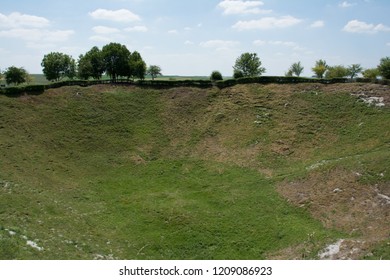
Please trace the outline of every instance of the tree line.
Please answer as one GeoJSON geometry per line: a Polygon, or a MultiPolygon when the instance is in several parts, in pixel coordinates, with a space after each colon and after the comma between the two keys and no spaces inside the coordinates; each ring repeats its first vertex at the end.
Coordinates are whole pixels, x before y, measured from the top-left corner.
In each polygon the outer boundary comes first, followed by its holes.
{"type": "MultiPolygon", "coordinates": [[[[314,72],[314,77],[322,79],[347,78],[354,79],[360,74],[362,74],[364,78],[371,79],[376,79],[380,76],[385,79],[390,79],[390,57],[385,57],[380,60],[380,64],[375,68],[363,69],[360,64],[353,64],[347,67],[342,65],[330,66],[325,62],[327,61],[321,59],[315,62],[315,65],[310,69],[314,72]]],[[[233,67],[233,78],[256,77],[260,76],[267,71],[262,65],[262,62],[256,53],[244,53],[237,58],[233,67]]],[[[284,76],[290,77],[294,76],[299,77],[303,72],[304,68],[300,61],[292,64],[284,76]]],[[[210,79],[215,81],[222,80],[222,74],[218,71],[213,71],[211,74],[210,79]]]]}
{"type": "MultiPolygon", "coordinates": [[[[43,73],[47,80],[52,81],[59,81],[65,78],[72,79],[78,78],[84,80],[92,79],[99,80],[106,74],[110,77],[111,81],[115,82],[120,78],[124,78],[130,80],[138,79],[142,80],[145,79],[145,75],[149,75],[154,79],[161,74],[161,68],[156,65],[147,66],[140,53],[136,51],[130,52],[125,45],[117,43],[109,43],[100,49],[96,46],[84,54],[80,55],[77,61],[70,55],[58,52],[54,52],[44,55],[43,59],[41,63],[43,73]]],[[[29,75],[23,67],[19,68],[11,65],[4,73],[5,79],[7,84],[13,84],[18,85],[30,81],[29,75]]]]}
{"type": "MultiPolygon", "coordinates": [[[[94,79],[99,81],[105,73],[110,77],[111,81],[115,82],[120,78],[131,80],[137,79],[144,80],[146,75],[150,75],[153,80],[162,73],[161,67],[154,65],[147,66],[140,53],[136,51],[130,52],[125,45],[117,43],[109,43],[100,49],[95,46],[85,53],[80,55],[77,61],[69,55],[58,52],[52,52],[44,56],[41,65],[46,79],[50,81],[59,81],[65,78],[72,79],[78,78],[84,80],[94,79]]],[[[353,64],[347,67],[342,65],[330,66],[322,59],[318,60],[311,69],[314,73],[314,77],[322,79],[344,78],[348,77],[352,79],[362,74],[364,78],[372,79],[376,79],[380,76],[385,79],[390,79],[390,57],[385,57],[380,60],[380,64],[375,68],[367,69],[363,69],[360,64],[353,64]]],[[[233,78],[258,77],[267,72],[257,54],[248,52],[242,54],[237,58],[233,67],[233,78]]],[[[25,83],[31,82],[31,78],[25,69],[11,66],[2,74],[0,70],[0,79],[4,76],[7,84],[13,84],[17,85],[25,83]]],[[[303,72],[304,68],[300,61],[292,64],[285,74],[288,77],[294,76],[299,77],[303,72]]],[[[210,78],[213,81],[223,80],[222,74],[218,71],[212,71],[210,78]]]]}

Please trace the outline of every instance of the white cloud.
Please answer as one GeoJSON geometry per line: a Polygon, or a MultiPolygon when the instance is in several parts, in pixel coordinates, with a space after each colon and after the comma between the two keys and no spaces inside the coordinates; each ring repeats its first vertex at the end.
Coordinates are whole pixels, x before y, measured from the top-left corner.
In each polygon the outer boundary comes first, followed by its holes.
{"type": "Polygon", "coordinates": [[[390,42],[386,44],[386,45],[390,47],[390,42]]]}
{"type": "Polygon", "coordinates": [[[99,20],[108,20],[116,22],[129,22],[140,21],[141,19],[140,17],[129,10],[125,9],[115,10],[98,9],[93,12],[90,12],[89,15],[93,18],[99,20]]]}
{"type": "Polygon", "coordinates": [[[65,42],[76,32],[72,30],[50,30],[46,28],[50,26],[50,21],[47,19],[42,17],[15,12],[8,15],[8,16],[0,13],[0,27],[4,28],[0,32],[0,38],[5,38],[22,40],[28,42],[26,46],[28,48],[38,49],[40,45],[46,47],[54,45],[51,43],[60,42],[65,42]]]}
{"type": "Polygon", "coordinates": [[[175,29],[171,30],[170,31],[169,29],[168,34],[178,34],[178,31],[175,29]]]}
{"type": "Polygon", "coordinates": [[[306,51],[306,48],[300,46],[298,43],[289,41],[269,41],[269,44],[279,46],[287,47],[293,49],[295,51],[306,51]]]}
{"type": "Polygon", "coordinates": [[[113,40],[109,37],[107,36],[95,35],[88,38],[92,41],[103,42],[109,42],[113,40]]]}
{"type": "Polygon", "coordinates": [[[208,40],[210,41],[202,42],[199,44],[201,47],[208,48],[212,48],[218,51],[228,50],[238,46],[241,44],[237,41],[221,40],[208,40]]]}
{"type": "Polygon", "coordinates": [[[119,33],[120,31],[119,29],[115,28],[108,27],[104,26],[96,26],[92,28],[93,31],[98,34],[106,34],[119,33]]]}
{"type": "Polygon", "coordinates": [[[267,41],[260,40],[256,40],[252,43],[256,46],[263,46],[267,44],[267,41]]]}
{"type": "Polygon", "coordinates": [[[135,26],[133,27],[129,27],[124,29],[124,31],[129,32],[147,32],[148,30],[149,29],[145,26],[135,26]]]}
{"type": "Polygon", "coordinates": [[[231,27],[240,31],[244,30],[263,29],[285,28],[288,27],[295,25],[301,22],[303,20],[290,16],[284,16],[279,18],[273,17],[265,17],[258,20],[243,21],[239,21],[231,27]]]}
{"type": "Polygon", "coordinates": [[[1,13],[0,14],[0,27],[13,28],[27,27],[32,28],[40,28],[49,26],[50,22],[45,18],[37,16],[18,13],[19,12],[15,12],[8,15],[8,16],[1,13]]]}
{"type": "Polygon", "coordinates": [[[272,41],[255,40],[253,43],[253,45],[258,46],[266,46],[264,45],[278,46],[285,47],[293,49],[295,51],[304,51],[307,49],[305,48],[300,46],[298,43],[290,41],[272,41]]]}
{"type": "Polygon", "coordinates": [[[193,42],[189,40],[188,40],[183,43],[186,45],[194,45],[194,42],[193,42]]]}
{"type": "Polygon", "coordinates": [[[27,41],[31,41],[33,42],[37,41],[52,42],[63,42],[68,40],[70,36],[76,33],[72,30],[60,30],[54,31],[38,29],[33,29],[19,28],[17,29],[6,30],[0,31],[0,37],[20,39],[27,41]]]}
{"type": "Polygon", "coordinates": [[[324,21],[320,20],[314,22],[309,26],[312,28],[321,28],[325,26],[325,25],[324,21]]]}
{"type": "Polygon", "coordinates": [[[43,43],[35,42],[28,42],[26,45],[27,48],[40,50],[47,49],[52,49],[56,47],[56,45],[51,43],[41,44],[43,43]]]}
{"type": "Polygon", "coordinates": [[[218,7],[224,9],[223,14],[227,15],[242,14],[263,14],[272,12],[272,10],[265,10],[258,8],[264,5],[265,4],[261,1],[251,1],[231,0],[224,0],[218,4],[218,7]]]}
{"type": "Polygon", "coordinates": [[[339,4],[340,9],[341,8],[348,8],[356,5],[356,3],[350,3],[347,1],[345,1],[339,4]]]}
{"type": "Polygon", "coordinates": [[[368,24],[368,23],[356,20],[351,20],[344,26],[343,31],[353,33],[371,33],[371,34],[379,32],[388,32],[390,31],[390,27],[386,26],[382,24],[375,25],[373,24],[368,24]]]}

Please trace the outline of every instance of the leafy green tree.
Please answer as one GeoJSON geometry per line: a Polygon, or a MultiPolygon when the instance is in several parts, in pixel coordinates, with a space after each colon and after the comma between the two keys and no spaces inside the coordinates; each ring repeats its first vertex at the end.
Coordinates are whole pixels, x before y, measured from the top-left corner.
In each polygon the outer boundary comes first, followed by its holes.
{"type": "Polygon", "coordinates": [[[78,62],[78,76],[83,79],[88,79],[91,77],[95,79],[100,80],[102,76],[105,71],[105,65],[102,52],[99,48],[95,46],[84,55],[80,55],[78,62]]]}
{"type": "Polygon", "coordinates": [[[52,81],[57,81],[65,77],[72,79],[76,76],[76,63],[74,59],[69,55],[57,52],[53,52],[44,56],[41,65],[43,68],[43,72],[47,80],[52,81]]]}
{"type": "Polygon", "coordinates": [[[379,70],[377,69],[379,68],[370,68],[372,69],[367,69],[362,72],[364,78],[371,79],[377,79],[377,78],[380,74],[379,70]]]}
{"type": "Polygon", "coordinates": [[[86,53],[86,56],[90,62],[92,66],[92,78],[100,80],[102,76],[105,71],[105,66],[102,52],[99,48],[95,46],[90,51],[86,53]]]}
{"type": "Polygon", "coordinates": [[[349,70],[345,67],[341,65],[337,65],[337,66],[328,67],[328,71],[327,71],[325,76],[327,79],[338,78],[344,78],[348,76],[349,76],[349,70]]]}
{"type": "Polygon", "coordinates": [[[325,60],[318,60],[315,65],[312,69],[313,72],[315,73],[316,77],[321,79],[325,76],[324,75],[328,68],[328,66],[325,60]]]}
{"type": "Polygon", "coordinates": [[[351,79],[355,79],[353,78],[357,76],[357,75],[363,71],[363,69],[360,64],[353,64],[348,67],[348,72],[350,73],[348,73],[351,79]]]}
{"type": "Polygon", "coordinates": [[[129,65],[130,52],[125,45],[122,45],[118,43],[110,43],[102,48],[102,55],[105,67],[106,72],[110,77],[113,82],[115,82],[119,76],[125,77],[129,77],[130,68],[129,65]]]}
{"type": "Polygon", "coordinates": [[[252,77],[259,76],[267,70],[261,66],[262,64],[259,58],[256,53],[244,53],[239,57],[237,58],[235,64],[232,68],[236,71],[241,71],[244,77],[252,77]]]}
{"type": "Polygon", "coordinates": [[[223,80],[222,74],[218,71],[214,71],[211,73],[210,80],[213,81],[218,81],[223,80]]]}
{"type": "Polygon", "coordinates": [[[298,63],[293,63],[290,68],[288,72],[286,73],[288,74],[292,74],[289,76],[293,76],[294,75],[298,77],[301,75],[304,69],[304,68],[301,64],[300,62],[296,62],[298,63]]]}
{"type": "Polygon", "coordinates": [[[142,80],[145,79],[147,68],[146,64],[142,58],[139,52],[135,51],[134,52],[130,54],[129,61],[128,63],[129,67],[128,77],[137,78],[142,80]]]}
{"type": "Polygon", "coordinates": [[[292,77],[293,75],[293,73],[291,69],[289,69],[285,74],[286,77],[292,77]]]}
{"type": "Polygon", "coordinates": [[[378,64],[378,69],[380,73],[381,76],[386,79],[390,79],[390,57],[386,57],[382,58],[379,65],[378,64]]]}
{"type": "Polygon", "coordinates": [[[152,78],[153,81],[157,76],[162,75],[161,71],[162,71],[160,66],[154,65],[150,65],[147,70],[147,74],[151,76],[152,78]]]}
{"type": "Polygon", "coordinates": [[[236,79],[243,78],[244,76],[243,72],[239,70],[237,70],[235,69],[233,73],[233,78],[236,79]]]}
{"type": "Polygon", "coordinates": [[[78,69],[77,76],[81,79],[88,80],[92,75],[93,69],[91,61],[90,61],[86,55],[80,55],[77,64],[77,71],[78,69]]]}
{"type": "Polygon", "coordinates": [[[64,64],[67,65],[67,66],[64,73],[65,77],[69,78],[70,79],[74,79],[77,75],[76,66],[76,62],[71,56],[67,55],[66,54],[64,64]]]}
{"type": "Polygon", "coordinates": [[[5,79],[7,84],[13,84],[18,85],[24,83],[28,80],[28,76],[29,76],[27,72],[24,68],[20,68],[13,66],[11,66],[5,71],[4,76],[5,74],[5,79]]]}

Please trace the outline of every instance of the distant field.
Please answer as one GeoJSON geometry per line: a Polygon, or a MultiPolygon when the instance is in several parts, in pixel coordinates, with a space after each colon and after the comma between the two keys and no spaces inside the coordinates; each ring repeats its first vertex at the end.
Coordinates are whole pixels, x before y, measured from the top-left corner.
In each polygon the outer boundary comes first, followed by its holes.
{"type": "MultiPolygon", "coordinates": [[[[177,76],[174,75],[170,76],[160,76],[155,80],[204,80],[202,79],[207,80],[210,78],[207,76],[177,76]]],[[[50,83],[45,77],[43,74],[32,74],[30,75],[32,78],[32,84],[46,84],[50,83]]],[[[149,80],[152,78],[146,75],[146,79],[149,80]]],[[[109,79],[109,77],[108,76],[104,76],[103,79],[109,79]]]]}
{"type": "MultiPolygon", "coordinates": [[[[155,79],[157,80],[209,80],[209,77],[205,76],[180,76],[173,75],[169,76],[160,76],[155,79]]],[[[47,80],[43,74],[30,74],[30,75],[32,79],[30,83],[30,84],[37,85],[43,85],[48,84],[51,82],[47,80]]],[[[5,85],[5,81],[1,79],[0,84],[1,85],[5,85]]],[[[146,80],[151,80],[151,76],[146,76],[146,80]]],[[[109,79],[109,77],[107,76],[103,76],[102,79],[109,79]]]]}
{"type": "Polygon", "coordinates": [[[337,258],[354,258],[390,259],[390,212],[386,198],[390,196],[390,112],[388,104],[389,87],[365,84],[326,85],[316,84],[282,85],[261,85],[249,84],[223,89],[176,88],[160,90],[104,85],[51,89],[40,95],[11,98],[0,95],[0,259],[297,259],[318,259],[326,246],[344,240],[337,258]],[[385,107],[370,106],[349,93],[367,92],[384,98],[385,107]]]}

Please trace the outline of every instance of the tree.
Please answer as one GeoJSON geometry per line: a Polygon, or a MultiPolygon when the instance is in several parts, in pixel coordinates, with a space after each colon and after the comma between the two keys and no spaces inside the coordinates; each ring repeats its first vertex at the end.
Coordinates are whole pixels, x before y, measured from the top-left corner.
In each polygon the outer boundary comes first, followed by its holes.
{"type": "Polygon", "coordinates": [[[318,60],[315,65],[312,69],[312,70],[316,75],[316,77],[321,79],[325,76],[324,75],[328,68],[328,66],[325,60],[318,60]]]}
{"type": "Polygon", "coordinates": [[[348,75],[349,75],[351,79],[354,79],[355,75],[356,76],[363,71],[363,69],[360,64],[353,64],[348,67],[348,73],[349,71],[348,75]]]}
{"type": "Polygon", "coordinates": [[[130,68],[129,65],[130,52],[127,47],[118,43],[112,43],[105,45],[102,49],[102,55],[105,67],[106,72],[110,77],[113,82],[115,82],[119,76],[125,77],[129,77],[130,68]]]}
{"type": "Polygon", "coordinates": [[[362,72],[364,78],[369,79],[377,79],[377,78],[380,74],[379,70],[377,69],[379,68],[370,68],[372,69],[367,69],[362,72]]]}
{"type": "Polygon", "coordinates": [[[78,69],[77,76],[81,79],[88,80],[92,75],[93,69],[91,61],[90,61],[86,55],[80,55],[77,64],[77,71],[78,69]]]}
{"type": "Polygon", "coordinates": [[[214,71],[211,73],[210,80],[213,81],[218,81],[223,80],[222,74],[218,71],[214,71]]]}
{"type": "Polygon", "coordinates": [[[293,73],[291,69],[289,69],[285,74],[286,77],[292,77],[293,75],[293,73]]]}
{"type": "Polygon", "coordinates": [[[385,57],[380,60],[380,64],[378,65],[378,69],[380,73],[381,76],[385,79],[390,79],[390,57],[385,57]]]}
{"type": "Polygon", "coordinates": [[[57,81],[65,77],[72,79],[76,76],[76,63],[74,59],[69,55],[57,52],[53,52],[44,56],[41,65],[43,68],[43,72],[47,80],[52,81],[57,81]]]}
{"type": "Polygon", "coordinates": [[[74,79],[75,78],[77,74],[76,69],[76,63],[74,59],[70,56],[69,55],[65,55],[64,65],[66,65],[64,73],[64,76],[70,79],[74,79]]]}
{"type": "Polygon", "coordinates": [[[341,65],[337,65],[337,66],[328,67],[328,71],[327,71],[325,76],[327,79],[338,78],[344,78],[348,76],[349,74],[349,70],[345,67],[341,65]]]}
{"type": "Polygon", "coordinates": [[[244,76],[243,72],[239,70],[234,70],[233,77],[235,79],[243,78],[244,76]]]}
{"type": "Polygon", "coordinates": [[[239,57],[237,58],[235,64],[232,68],[236,71],[241,71],[244,77],[252,77],[259,76],[267,70],[260,65],[262,64],[256,53],[244,53],[239,57]]]}
{"type": "Polygon", "coordinates": [[[105,66],[102,52],[99,48],[95,46],[89,51],[84,55],[80,55],[78,62],[78,76],[83,79],[88,79],[91,77],[95,79],[100,80],[105,70],[105,66]]]}
{"type": "Polygon", "coordinates": [[[7,84],[13,84],[18,85],[24,83],[28,80],[28,76],[29,76],[27,72],[24,68],[20,68],[13,66],[11,66],[5,71],[4,76],[5,74],[5,79],[7,84]]]}
{"type": "Polygon", "coordinates": [[[293,63],[290,68],[288,72],[286,73],[291,76],[296,75],[298,77],[300,76],[304,69],[304,68],[301,64],[300,62],[296,62],[298,63],[293,63]]]}
{"type": "Polygon", "coordinates": [[[158,75],[162,75],[161,72],[162,71],[160,67],[161,66],[154,65],[150,65],[147,70],[147,74],[151,76],[153,81],[158,75]]]}
{"type": "Polygon", "coordinates": [[[139,53],[136,51],[135,51],[130,55],[128,65],[129,65],[129,69],[128,78],[133,77],[133,78],[137,78],[142,80],[145,79],[145,75],[147,70],[146,64],[139,53]]]}

